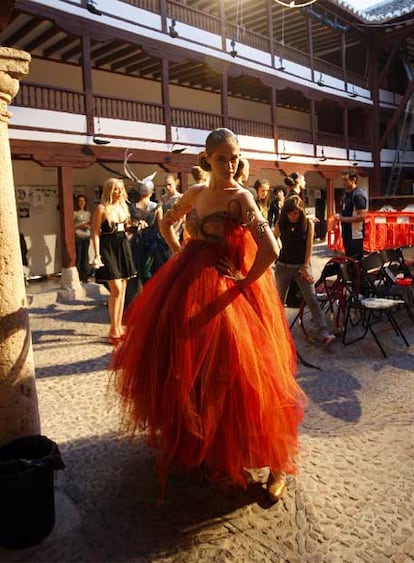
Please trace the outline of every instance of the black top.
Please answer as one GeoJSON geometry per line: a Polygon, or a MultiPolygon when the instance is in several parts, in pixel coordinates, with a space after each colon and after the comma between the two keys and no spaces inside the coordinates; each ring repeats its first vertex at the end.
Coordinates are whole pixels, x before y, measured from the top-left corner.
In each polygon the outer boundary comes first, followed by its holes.
{"type": "Polygon", "coordinates": [[[302,231],[300,223],[292,223],[288,222],[286,229],[281,230],[280,235],[282,246],[279,258],[280,262],[291,264],[304,264],[306,253],[307,229],[308,223],[306,223],[306,229],[304,233],[302,231]]]}
{"type": "Polygon", "coordinates": [[[278,221],[280,216],[281,209],[279,206],[279,201],[275,200],[273,201],[272,201],[269,207],[268,214],[268,220],[270,227],[274,227],[278,221]]]}
{"type": "MultiPolygon", "coordinates": [[[[356,187],[352,192],[346,192],[342,201],[341,217],[351,217],[355,215],[355,210],[365,210],[367,205],[367,198],[360,188],[356,187]]],[[[365,230],[365,222],[358,222],[354,223],[341,223],[342,237],[348,239],[363,239],[365,230]]]]}

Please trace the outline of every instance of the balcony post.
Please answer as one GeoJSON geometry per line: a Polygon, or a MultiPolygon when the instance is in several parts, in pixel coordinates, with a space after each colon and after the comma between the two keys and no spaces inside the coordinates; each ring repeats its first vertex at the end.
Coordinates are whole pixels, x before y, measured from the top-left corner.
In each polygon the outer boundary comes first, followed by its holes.
{"type": "Polygon", "coordinates": [[[84,298],[86,293],[80,282],[79,275],[76,265],[75,231],[73,217],[74,213],[73,196],[73,169],[69,166],[59,165],[58,170],[59,196],[59,206],[61,230],[62,252],[62,277],[61,281],[62,287],[58,294],[59,299],[63,301],[84,298]]]}
{"type": "Polygon", "coordinates": [[[89,137],[94,135],[94,117],[95,113],[94,106],[94,102],[92,86],[91,67],[91,61],[90,36],[82,36],[82,67],[83,89],[85,93],[85,103],[86,125],[86,133],[89,137]]]}
{"type": "Polygon", "coordinates": [[[224,70],[222,76],[221,99],[221,110],[223,127],[228,127],[229,125],[228,96],[228,75],[224,70]]]}
{"type": "Polygon", "coordinates": [[[275,154],[278,154],[278,140],[279,136],[277,122],[277,90],[273,85],[271,88],[271,116],[273,131],[274,146],[274,150],[275,154]]]}
{"type": "Polygon", "coordinates": [[[40,433],[40,426],[31,338],[20,247],[14,184],[8,130],[8,124],[11,114],[7,108],[19,90],[19,80],[26,76],[29,70],[30,54],[23,51],[1,47],[0,52],[0,181],[2,188],[0,203],[0,226],[1,240],[0,265],[0,438],[1,445],[17,438],[40,433]]]}
{"type": "Polygon", "coordinates": [[[380,138],[380,108],[379,77],[378,50],[371,45],[370,53],[371,87],[373,105],[371,117],[372,129],[372,158],[374,166],[373,173],[373,183],[370,187],[370,196],[382,195],[383,191],[384,191],[381,186],[381,166],[380,153],[381,149],[380,138]]]}
{"type": "Polygon", "coordinates": [[[173,124],[172,121],[170,100],[169,89],[169,64],[167,59],[163,58],[161,61],[161,76],[162,100],[164,115],[165,132],[166,142],[171,144],[172,140],[172,133],[171,129],[172,125],[178,126],[178,123],[173,124]]]}

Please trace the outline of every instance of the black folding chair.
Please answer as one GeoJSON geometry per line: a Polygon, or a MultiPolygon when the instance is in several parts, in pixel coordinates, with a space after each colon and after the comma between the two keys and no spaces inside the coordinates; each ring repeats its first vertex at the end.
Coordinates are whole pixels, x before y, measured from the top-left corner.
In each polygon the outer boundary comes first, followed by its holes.
{"type": "MultiPolygon", "coordinates": [[[[315,283],[315,292],[321,308],[325,313],[330,315],[332,320],[334,320],[337,331],[342,330],[346,308],[346,304],[344,300],[344,295],[343,281],[341,271],[341,264],[347,263],[351,264],[351,267],[354,272],[358,272],[357,267],[357,263],[354,259],[343,256],[330,258],[325,264],[319,278],[315,283]]],[[[306,338],[310,338],[309,333],[310,314],[306,307],[306,302],[302,300],[297,314],[291,324],[291,329],[298,320],[306,338]]]]}
{"type": "Polygon", "coordinates": [[[406,311],[411,321],[414,323],[414,315],[412,308],[414,304],[413,283],[413,278],[407,265],[400,249],[391,248],[382,250],[380,254],[382,261],[382,283],[377,286],[377,295],[392,298],[402,299],[404,303],[403,307],[406,311]]]}
{"type": "Polygon", "coordinates": [[[387,319],[397,335],[401,337],[408,348],[409,344],[396,319],[394,313],[400,304],[405,303],[401,300],[374,296],[364,297],[361,292],[360,278],[356,277],[353,267],[348,263],[341,264],[341,272],[343,281],[342,286],[345,292],[344,299],[346,303],[346,310],[342,340],[343,344],[346,346],[353,344],[365,338],[369,331],[384,357],[388,357],[378,337],[375,327],[383,318],[387,319]],[[355,335],[355,328],[359,327],[359,334],[355,335]],[[350,334],[354,331],[354,335],[350,334]]]}
{"type": "Polygon", "coordinates": [[[410,245],[411,246],[403,246],[399,248],[399,252],[400,251],[403,258],[406,266],[412,278],[414,278],[414,246],[410,245]]]}

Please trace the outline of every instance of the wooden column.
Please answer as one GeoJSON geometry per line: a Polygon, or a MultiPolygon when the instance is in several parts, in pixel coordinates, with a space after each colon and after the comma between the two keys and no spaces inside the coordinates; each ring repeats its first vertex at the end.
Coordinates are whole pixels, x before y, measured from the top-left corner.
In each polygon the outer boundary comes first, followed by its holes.
{"type": "Polygon", "coordinates": [[[172,140],[172,135],[171,128],[173,124],[172,122],[170,101],[169,90],[169,65],[168,60],[163,58],[161,61],[161,65],[162,97],[162,102],[164,110],[164,118],[165,128],[166,142],[171,144],[172,140]]]}
{"type": "Polygon", "coordinates": [[[74,213],[73,198],[73,171],[71,166],[58,166],[58,172],[59,194],[59,205],[61,232],[62,254],[62,277],[61,279],[62,289],[59,293],[60,300],[71,300],[81,298],[85,296],[85,291],[80,282],[78,272],[76,266],[76,255],[75,238],[74,221],[73,217],[74,213]]]}
{"type": "Polygon", "coordinates": [[[344,137],[346,149],[346,152],[348,160],[350,159],[349,134],[349,114],[348,107],[344,107],[343,110],[343,121],[344,137]]]}
{"type": "Polygon", "coordinates": [[[312,21],[310,17],[308,15],[307,22],[307,33],[308,37],[309,53],[309,66],[311,70],[311,80],[314,81],[315,79],[314,65],[313,48],[313,38],[312,21]]]}
{"type": "Polygon", "coordinates": [[[318,127],[316,111],[316,107],[315,100],[311,98],[311,128],[312,142],[314,149],[314,155],[316,158],[317,154],[317,135],[318,127]]]}
{"type": "Polygon", "coordinates": [[[273,130],[274,146],[274,151],[277,155],[279,151],[278,148],[278,137],[279,139],[277,120],[277,90],[273,85],[271,88],[271,117],[273,130]]]}
{"type": "Polygon", "coordinates": [[[221,99],[221,110],[223,127],[228,127],[229,125],[228,99],[228,76],[226,72],[223,72],[222,78],[221,99]]]}
{"type": "Polygon", "coordinates": [[[335,208],[334,185],[334,176],[330,174],[325,174],[326,182],[327,196],[326,200],[327,210],[327,218],[332,217],[336,212],[335,208]]]}
{"type": "Polygon", "coordinates": [[[94,117],[95,113],[93,93],[92,83],[91,68],[90,38],[88,35],[82,37],[82,68],[83,88],[85,95],[85,103],[86,125],[87,129],[86,134],[90,136],[94,136],[94,117]]]}
{"type": "Polygon", "coordinates": [[[266,5],[267,16],[268,24],[269,48],[269,53],[271,57],[271,65],[274,69],[275,65],[274,47],[273,24],[273,16],[272,7],[274,4],[273,0],[267,0],[266,5]]]}
{"type": "Polygon", "coordinates": [[[59,195],[59,204],[62,239],[62,264],[63,268],[69,268],[76,265],[75,237],[73,215],[74,210],[73,201],[73,175],[72,168],[61,166],[58,169],[59,195]]]}
{"type": "Polygon", "coordinates": [[[220,23],[221,27],[221,37],[222,49],[225,53],[226,49],[227,27],[226,22],[226,14],[225,9],[224,0],[219,0],[220,23]]]}
{"type": "Polygon", "coordinates": [[[8,123],[12,114],[6,109],[18,92],[20,79],[27,75],[31,58],[29,53],[8,48],[0,47],[0,181],[1,185],[0,210],[0,238],[1,242],[0,253],[0,445],[23,436],[40,434],[40,425],[35,380],[35,375],[25,286],[20,248],[15,193],[8,132],[8,123]]]}
{"type": "Polygon", "coordinates": [[[371,118],[372,128],[372,158],[374,166],[373,175],[373,181],[370,187],[370,195],[375,196],[382,195],[381,182],[381,168],[380,153],[381,149],[380,140],[380,108],[379,75],[378,52],[371,44],[370,57],[371,81],[371,89],[373,101],[373,105],[371,118]]]}
{"type": "Polygon", "coordinates": [[[345,33],[341,33],[341,55],[342,65],[343,75],[345,90],[348,91],[348,79],[347,75],[346,54],[346,38],[345,33]]]}

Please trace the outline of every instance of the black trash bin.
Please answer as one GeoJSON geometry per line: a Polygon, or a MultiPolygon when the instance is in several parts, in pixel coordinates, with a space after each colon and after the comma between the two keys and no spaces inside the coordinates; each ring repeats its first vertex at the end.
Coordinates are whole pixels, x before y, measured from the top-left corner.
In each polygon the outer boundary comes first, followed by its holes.
{"type": "Polygon", "coordinates": [[[53,529],[55,521],[54,480],[53,470],[65,468],[59,450],[56,444],[44,436],[36,435],[20,438],[0,447],[0,545],[7,548],[24,548],[35,544],[43,540],[53,529]]]}

